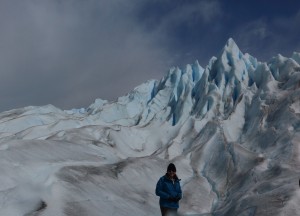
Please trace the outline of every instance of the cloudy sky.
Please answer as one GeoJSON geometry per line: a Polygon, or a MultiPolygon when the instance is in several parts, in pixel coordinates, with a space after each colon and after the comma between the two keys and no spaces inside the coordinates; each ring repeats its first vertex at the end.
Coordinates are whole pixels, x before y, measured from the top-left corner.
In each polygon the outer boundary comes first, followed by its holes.
{"type": "Polygon", "coordinates": [[[63,109],[87,107],[97,98],[112,100],[127,93],[138,85],[150,79],[161,79],[170,67],[175,66],[181,67],[196,60],[204,67],[212,56],[219,53],[229,37],[233,38],[243,52],[247,52],[263,61],[267,61],[278,52],[289,58],[294,50],[300,53],[300,0],[277,1],[263,0],[106,0],[0,0],[0,111],[31,105],[41,105],[52,104],[63,109]]]}

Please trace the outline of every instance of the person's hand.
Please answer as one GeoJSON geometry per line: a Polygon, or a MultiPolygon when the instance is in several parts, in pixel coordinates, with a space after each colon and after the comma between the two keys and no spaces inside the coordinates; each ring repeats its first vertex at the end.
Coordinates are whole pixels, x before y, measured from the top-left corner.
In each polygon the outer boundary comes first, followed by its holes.
{"type": "Polygon", "coordinates": [[[178,195],[177,197],[170,197],[168,200],[172,202],[177,202],[181,199],[178,195]]]}
{"type": "Polygon", "coordinates": [[[181,198],[182,197],[178,196],[174,198],[176,199],[177,203],[181,198]]]}
{"type": "Polygon", "coordinates": [[[168,200],[172,202],[176,202],[176,198],[174,197],[169,197],[169,199],[168,200]]]}

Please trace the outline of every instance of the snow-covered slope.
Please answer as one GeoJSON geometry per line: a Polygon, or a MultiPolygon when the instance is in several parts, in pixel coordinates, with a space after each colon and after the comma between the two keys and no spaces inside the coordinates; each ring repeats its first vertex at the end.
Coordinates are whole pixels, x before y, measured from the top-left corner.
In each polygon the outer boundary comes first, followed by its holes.
{"type": "Polygon", "coordinates": [[[27,107],[0,113],[0,215],[10,216],[33,215],[45,216],[84,215],[92,216],[105,215],[159,215],[158,199],[155,195],[156,182],[165,172],[167,164],[171,161],[176,164],[184,194],[179,211],[182,215],[246,215],[300,215],[299,203],[300,199],[298,182],[300,175],[300,53],[294,53],[290,59],[279,55],[266,62],[260,62],[248,54],[243,54],[233,40],[229,39],[226,45],[217,57],[213,57],[204,69],[196,62],[183,68],[172,68],[161,81],[151,80],[137,87],[133,91],[113,102],[98,99],[86,109],[61,110],[51,105],[40,107],[27,107]]]}

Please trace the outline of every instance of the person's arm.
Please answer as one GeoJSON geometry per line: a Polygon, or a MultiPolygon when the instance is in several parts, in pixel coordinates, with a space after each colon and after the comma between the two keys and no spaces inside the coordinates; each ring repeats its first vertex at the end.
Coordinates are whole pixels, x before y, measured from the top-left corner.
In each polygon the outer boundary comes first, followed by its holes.
{"type": "Polygon", "coordinates": [[[180,184],[180,182],[178,182],[179,188],[178,193],[176,197],[176,198],[178,202],[181,198],[182,200],[182,192],[180,184]]]}
{"type": "Polygon", "coordinates": [[[167,193],[162,190],[163,188],[163,183],[161,178],[157,183],[156,188],[156,195],[163,199],[169,199],[170,197],[167,193]]]}

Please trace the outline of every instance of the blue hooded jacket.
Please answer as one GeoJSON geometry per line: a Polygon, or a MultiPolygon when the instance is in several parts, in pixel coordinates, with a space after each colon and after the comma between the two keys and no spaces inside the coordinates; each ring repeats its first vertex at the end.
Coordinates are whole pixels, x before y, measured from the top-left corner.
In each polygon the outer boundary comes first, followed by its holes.
{"type": "Polygon", "coordinates": [[[161,177],[157,183],[156,188],[156,195],[160,197],[160,202],[159,200],[160,206],[170,208],[175,208],[175,209],[179,208],[179,204],[178,202],[182,197],[182,193],[180,183],[180,178],[179,180],[177,176],[175,176],[174,181],[169,178],[168,179],[167,173],[166,175],[161,177]]]}

